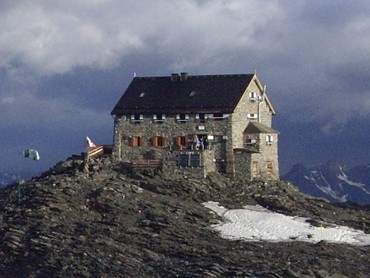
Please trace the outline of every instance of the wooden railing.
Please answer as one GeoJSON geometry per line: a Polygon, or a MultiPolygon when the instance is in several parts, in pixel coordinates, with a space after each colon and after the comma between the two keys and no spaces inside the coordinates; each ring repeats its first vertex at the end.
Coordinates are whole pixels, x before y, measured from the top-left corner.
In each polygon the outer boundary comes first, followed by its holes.
{"type": "Polygon", "coordinates": [[[93,147],[89,147],[87,150],[87,158],[89,158],[97,155],[102,154],[104,153],[104,149],[103,145],[98,145],[100,146],[93,147]]]}

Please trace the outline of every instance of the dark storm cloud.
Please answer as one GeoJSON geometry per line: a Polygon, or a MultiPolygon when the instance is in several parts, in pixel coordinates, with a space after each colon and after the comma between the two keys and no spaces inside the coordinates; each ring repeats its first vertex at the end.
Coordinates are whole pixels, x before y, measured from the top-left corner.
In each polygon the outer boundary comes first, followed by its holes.
{"type": "Polygon", "coordinates": [[[281,153],[283,172],[292,164],[305,161],[310,164],[345,155],[350,163],[369,163],[359,149],[367,139],[363,126],[370,118],[369,84],[370,30],[370,4],[366,1],[264,1],[250,0],[220,1],[191,1],[177,2],[161,0],[155,1],[122,1],[106,0],[66,1],[36,1],[31,4],[26,1],[2,1],[0,5],[0,119],[1,169],[10,166],[17,152],[27,146],[37,147],[44,156],[42,168],[73,153],[83,151],[83,142],[86,134],[99,143],[111,143],[113,122],[109,114],[115,103],[129,83],[134,73],[140,76],[167,75],[175,71],[187,71],[192,74],[235,73],[257,72],[262,82],[267,84],[267,90],[278,113],[275,120],[276,126],[281,132],[281,153]],[[353,143],[345,144],[349,139],[353,143]]]}

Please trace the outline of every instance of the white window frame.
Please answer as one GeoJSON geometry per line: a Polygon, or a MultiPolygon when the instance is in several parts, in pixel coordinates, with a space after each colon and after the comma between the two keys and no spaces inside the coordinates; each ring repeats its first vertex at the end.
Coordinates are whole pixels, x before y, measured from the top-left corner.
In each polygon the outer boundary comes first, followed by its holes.
{"type": "Polygon", "coordinates": [[[165,114],[153,114],[153,121],[156,122],[164,122],[166,118],[165,114]],[[161,119],[158,119],[158,115],[161,115],[161,119]]]}
{"type": "Polygon", "coordinates": [[[183,113],[181,114],[177,114],[176,116],[176,120],[179,122],[185,122],[189,121],[189,114],[185,114],[183,113]],[[182,114],[186,116],[185,117],[184,119],[181,119],[181,116],[182,114]]]}
{"type": "Polygon", "coordinates": [[[258,115],[256,114],[258,113],[248,113],[247,118],[253,120],[257,120],[258,115]]]}
{"type": "Polygon", "coordinates": [[[266,135],[266,144],[268,145],[272,145],[272,144],[274,140],[274,139],[273,135],[266,135]]]}
{"type": "Polygon", "coordinates": [[[139,122],[143,121],[144,118],[142,114],[132,114],[131,117],[131,122],[139,122]],[[140,115],[139,116],[137,120],[136,115],[140,115]]]}
{"type": "Polygon", "coordinates": [[[255,102],[257,99],[257,93],[253,91],[249,93],[249,101],[251,102],[255,102]]]}

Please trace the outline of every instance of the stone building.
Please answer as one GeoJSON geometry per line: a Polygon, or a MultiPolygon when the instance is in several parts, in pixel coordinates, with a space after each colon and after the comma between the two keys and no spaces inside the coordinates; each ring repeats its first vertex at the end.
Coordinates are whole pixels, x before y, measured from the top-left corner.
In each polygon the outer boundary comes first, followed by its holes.
{"type": "Polygon", "coordinates": [[[198,173],[203,176],[210,172],[219,172],[229,176],[251,180],[257,178],[279,180],[278,149],[278,132],[272,128],[272,117],[275,111],[265,91],[265,87],[261,83],[255,74],[211,75],[192,76],[187,73],[156,77],[134,77],[132,81],[112,111],[114,119],[114,133],[113,156],[117,160],[130,163],[134,165],[160,165],[164,171],[198,173]]]}

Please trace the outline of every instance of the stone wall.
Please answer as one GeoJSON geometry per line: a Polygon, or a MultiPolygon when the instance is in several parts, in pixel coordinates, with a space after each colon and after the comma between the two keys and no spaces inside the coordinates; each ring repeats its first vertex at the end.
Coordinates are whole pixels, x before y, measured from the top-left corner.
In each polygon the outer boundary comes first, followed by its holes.
{"type": "Polygon", "coordinates": [[[228,148],[227,146],[231,139],[229,135],[231,132],[231,117],[227,117],[221,120],[207,119],[202,123],[196,116],[191,114],[187,121],[180,122],[176,119],[176,115],[166,115],[166,119],[161,123],[153,121],[153,115],[144,115],[142,120],[136,123],[131,121],[130,117],[115,118],[113,157],[118,160],[129,162],[133,160],[144,159],[156,159],[173,160],[179,152],[194,150],[188,144],[181,146],[177,145],[176,139],[180,136],[186,136],[190,141],[194,135],[207,136],[208,140],[207,150],[203,151],[206,163],[207,172],[216,170],[215,161],[226,161],[228,148]],[[138,147],[134,147],[130,146],[130,141],[133,136],[142,137],[142,146],[138,147]],[[154,136],[159,136],[163,138],[164,142],[164,146],[153,146],[152,140],[154,136]]]}

